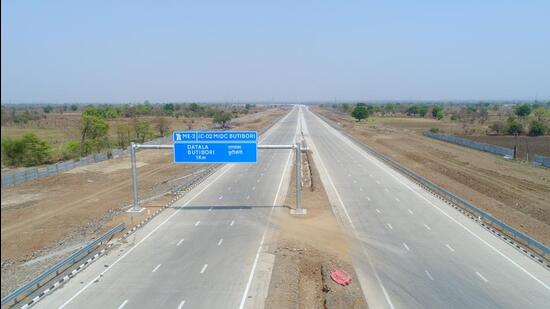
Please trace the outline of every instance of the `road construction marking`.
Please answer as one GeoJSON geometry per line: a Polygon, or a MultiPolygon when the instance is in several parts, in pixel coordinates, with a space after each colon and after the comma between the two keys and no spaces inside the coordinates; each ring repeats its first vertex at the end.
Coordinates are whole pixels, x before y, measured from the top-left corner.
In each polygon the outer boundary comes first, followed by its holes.
{"type": "Polygon", "coordinates": [[[427,230],[431,231],[431,229],[428,225],[424,224],[424,226],[427,230]]]}
{"type": "Polygon", "coordinates": [[[242,177],[244,175],[241,173],[240,172],[239,177],[242,177]]]}
{"type": "Polygon", "coordinates": [[[371,174],[370,172],[369,177],[373,177],[372,172],[371,174]]]}
{"type": "Polygon", "coordinates": [[[183,238],[180,240],[179,240],[176,246],[180,246],[181,244],[184,240],[183,238]]]}
{"type": "Polygon", "coordinates": [[[230,226],[233,226],[235,222],[233,219],[230,224],[230,226]]]}
{"type": "Polygon", "coordinates": [[[449,244],[445,244],[445,245],[451,252],[455,252],[455,251],[449,244]]]}
{"type": "Polygon", "coordinates": [[[220,239],[217,245],[219,246],[223,243],[223,239],[224,238],[220,239]]]}
{"type": "Polygon", "coordinates": [[[259,179],[255,182],[259,183],[260,181],[260,179],[259,179]]]}
{"type": "Polygon", "coordinates": [[[488,282],[488,280],[482,275],[478,272],[477,271],[475,272],[484,282],[488,282]]]}
{"type": "Polygon", "coordinates": [[[408,211],[412,216],[414,214],[412,210],[410,209],[408,209],[408,211]]]}
{"type": "Polygon", "coordinates": [[[203,274],[208,266],[208,264],[204,264],[204,265],[201,270],[200,273],[201,274],[203,274]]]}
{"type": "Polygon", "coordinates": [[[351,174],[347,173],[349,174],[346,176],[351,177],[351,174]]]}
{"type": "Polygon", "coordinates": [[[360,188],[360,191],[363,191],[363,188],[360,188]]]}
{"type": "Polygon", "coordinates": [[[161,264],[159,264],[152,270],[153,274],[155,272],[160,268],[161,264]]]}
{"type": "Polygon", "coordinates": [[[392,225],[388,223],[387,226],[391,229],[393,229],[392,225]]]}
{"type": "Polygon", "coordinates": [[[255,191],[256,187],[254,185],[252,188],[252,191],[255,191]]]}
{"type": "Polygon", "coordinates": [[[357,181],[355,180],[353,180],[353,183],[357,183],[357,181]]]}
{"type": "Polygon", "coordinates": [[[376,209],[377,214],[378,213],[381,213],[379,209],[376,209]]]}
{"type": "Polygon", "coordinates": [[[223,195],[219,195],[221,196],[217,199],[221,200],[223,197],[223,195]]]}
{"type": "Polygon", "coordinates": [[[384,188],[386,192],[390,193],[388,192],[390,192],[388,188],[384,188]]]}
{"type": "Polygon", "coordinates": [[[406,243],[403,243],[403,245],[409,252],[410,250],[410,249],[406,243]]]}
{"type": "Polygon", "coordinates": [[[239,181],[236,179],[235,178],[234,183],[237,183],[239,181]]]}
{"type": "Polygon", "coordinates": [[[195,226],[198,226],[200,224],[200,220],[198,220],[195,224],[195,226]]]}
{"type": "Polygon", "coordinates": [[[227,189],[229,192],[231,190],[231,186],[230,185],[227,189]]]}
{"type": "Polygon", "coordinates": [[[376,183],[379,184],[380,184],[380,181],[376,180],[376,183]]]}
{"type": "Polygon", "coordinates": [[[395,196],[395,200],[398,202],[400,202],[400,199],[396,197],[395,196]]]}
{"type": "Polygon", "coordinates": [[[128,300],[124,300],[124,301],[118,308],[118,309],[122,309],[128,302],[128,300]]]}
{"type": "Polygon", "coordinates": [[[185,303],[185,300],[183,300],[179,305],[177,309],[181,309],[185,303]]]}
{"type": "Polygon", "coordinates": [[[260,177],[263,177],[264,175],[264,173],[262,173],[261,172],[260,177]]]}
{"type": "Polygon", "coordinates": [[[213,207],[211,207],[210,206],[209,211],[212,211],[213,209],[213,207]]]}
{"type": "Polygon", "coordinates": [[[246,200],[250,199],[250,195],[247,195],[246,199],[248,199],[246,200]]]}
{"type": "Polygon", "coordinates": [[[369,198],[371,197],[366,196],[368,197],[366,197],[368,201],[372,200],[369,198]]]}
{"type": "Polygon", "coordinates": [[[426,270],[425,271],[425,272],[429,279],[433,281],[434,279],[430,273],[426,270]]]}

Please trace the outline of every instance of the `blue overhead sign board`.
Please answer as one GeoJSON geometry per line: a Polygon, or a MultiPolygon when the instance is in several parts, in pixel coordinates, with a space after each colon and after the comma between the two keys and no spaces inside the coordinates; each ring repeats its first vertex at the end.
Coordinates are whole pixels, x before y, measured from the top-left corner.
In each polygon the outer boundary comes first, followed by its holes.
{"type": "Polygon", "coordinates": [[[253,131],[176,131],[173,133],[174,149],[174,163],[257,163],[257,132],[253,131]]]}

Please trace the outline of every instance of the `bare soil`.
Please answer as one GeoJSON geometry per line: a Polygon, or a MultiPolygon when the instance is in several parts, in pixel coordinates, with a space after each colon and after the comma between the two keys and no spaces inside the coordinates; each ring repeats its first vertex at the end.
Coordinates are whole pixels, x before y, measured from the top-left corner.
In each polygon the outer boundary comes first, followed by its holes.
{"type": "MultiPolygon", "coordinates": [[[[316,169],[312,166],[310,175],[308,160],[304,154],[303,159],[304,182],[303,180],[302,204],[307,210],[307,216],[293,216],[285,209],[276,213],[276,224],[279,228],[277,246],[274,253],[276,257],[271,278],[269,293],[265,304],[266,308],[368,308],[352,265],[346,236],[341,230],[333,214],[326,194],[322,186],[316,169]],[[352,283],[347,286],[341,286],[332,281],[330,277],[330,272],[337,269],[343,269],[352,276],[352,283]]],[[[289,188],[286,203],[291,208],[295,208],[295,185],[292,180],[289,188]]]]}
{"type": "MultiPolygon", "coordinates": [[[[187,176],[205,169],[205,165],[172,164],[173,158],[171,151],[155,150],[137,152],[140,197],[153,197],[145,206],[147,210],[139,214],[129,215],[126,211],[132,200],[130,169],[129,157],[125,157],[104,161],[72,170],[61,174],[28,182],[17,186],[1,189],[1,248],[2,270],[2,295],[29,279],[67,253],[67,248],[81,245],[119,223],[124,221],[128,227],[140,222],[150,212],[163,205],[172,198],[170,189],[183,184],[193,178],[187,176]]],[[[283,109],[271,109],[239,119],[234,128],[256,130],[263,129],[288,112],[283,109]]],[[[203,125],[202,121],[193,124],[203,125]]]]}
{"type": "Polygon", "coordinates": [[[550,244],[550,170],[536,167],[523,163],[506,160],[494,155],[428,138],[421,135],[419,130],[410,129],[402,123],[398,125],[391,123],[384,124],[380,122],[374,126],[371,122],[357,122],[347,115],[340,115],[325,109],[315,108],[314,111],[340,124],[341,127],[361,141],[448,190],[469,201],[519,230],[546,244],[550,244]]]}

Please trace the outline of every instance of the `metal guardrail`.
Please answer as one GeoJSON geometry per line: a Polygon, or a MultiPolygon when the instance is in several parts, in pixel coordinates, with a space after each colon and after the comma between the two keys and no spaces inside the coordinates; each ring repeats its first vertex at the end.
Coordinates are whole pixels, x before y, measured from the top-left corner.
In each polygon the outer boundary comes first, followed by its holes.
{"type": "Polygon", "coordinates": [[[120,223],[108,231],[100,237],[94,240],[66,258],[57,263],[44,272],[39,275],[32,280],[20,287],[1,299],[1,307],[12,302],[16,303],[35,292],[35,291],[60,274],[95,250],[99,246],[111,238],[112,235],[124,229],[124,223],[120,223]]]}
{"type": "Polygon", "coordinates": [[[548,157],[540,155],[534,155],[533,158],[533,165],[546,167],[549,168],[550,168],[550,157],[548,157]]]}
{"type": "Polygon", "coordinates": [[[436,133],[429,131],[425,131],[427,132],[423,132],[423,135],[428,137],[447,142],[482,151],[499,155],[512,157],[514,152],[512,148],[503,147],[485,143],[478,142],[465,138],[455,136],[436,133]]]}
{"type": "Polygon", "coordinates": [[[427,179],[417,174],[411,170],[403,166],[399,163],[379,153],[372,148],[357,140],[357,139],[346,132],[342,131],[340,127],[334,124],[332,121],[321,115],[316,114],[334,128],[338,130],[368,152],[414,180],[428,188],[444,198],[450,201],[478,217],[483,218],[485,223],[489,224],[494,228],[507,235],[511,238],[524,245],[547,261],[550,259],[550,248],[524,233],[519,231],[465,200],[446,190],[427,179]]]}

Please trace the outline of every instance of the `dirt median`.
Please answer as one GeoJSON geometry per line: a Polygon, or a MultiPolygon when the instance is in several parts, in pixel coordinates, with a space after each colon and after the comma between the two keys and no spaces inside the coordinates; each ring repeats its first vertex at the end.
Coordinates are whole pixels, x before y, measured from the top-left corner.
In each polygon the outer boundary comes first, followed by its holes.
{"type": "MultiPolygon", "coordinates": [[[[463,147],[427,138],[403,125],[384,124],[379,121],[357,123],[350,116],[337,114],[326,109],[314,108],[312,110],[338,123],[348,132],[361,141],[448,190],[465,199],[517,229],[548,245],[550,241],[550,170],[534,167],[528,164],[506,160],[494,155],[463,147]]],[[[391,123],[398,123],[399,119],[394,119],[391,123]]]]}
{"type": "MultiPolygon", "coordinates": [[[[268,295],[264,307],[269,308],[368,308],[352,265],[346,236],[341,230],[333,214],[326,194],[313,164],[309,175],[309,165],[306,155],[302,157],[304,176],[303,180],[302,206],[307,209],[307,216],[293,216],[285,209],[277,212],[275,216],[275,224],[278,228],[276,248],[274,252],[275,258],[268,295]],[[330,280],[330,272],[337,269],[343,269],[352,276],[352,283],[347,286],[341,286],[330,280]]],[[[289,188],[285,205],[295,208],[295,184],[293,179],[289,188]]]]}
{"type": "MultiPolygon", "coordinates": [[[[142,198],[153,197],[144,205],[147,211],[131,216],[125,212],[132,200],[129,156],[122,157],[85,166],[57,175],[28,182],[14,187],[2,189],[1,226],[2,290],[2,295],[34,276],[54,262],[93,238],[119,223],[124,222],[129,226],[140,221],[156,208],[163,205],[172,197],[170,190],[184,184],[192,179],[191,175],[205,169],[206,165],[171,164],[173,160],[172,151],[160,150],[139,151],[137,155],[139,182],[139,191],[142,198]]],[[[234,129],[259,130],[268,126],[275,120],[287,113],[287,109],[276,108],[253,114],[235,120],[234,129]]]]}

